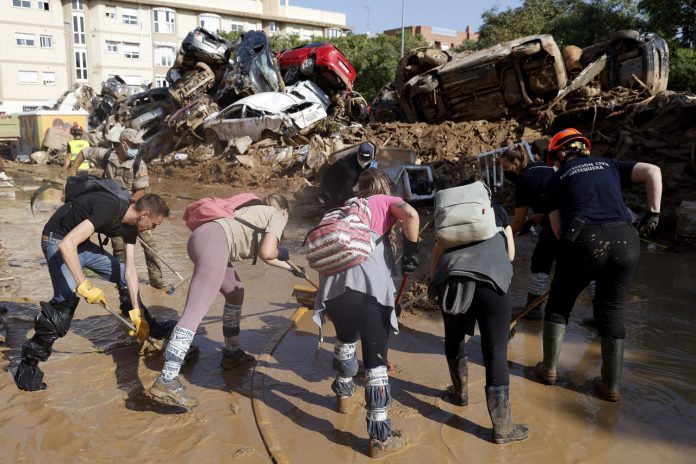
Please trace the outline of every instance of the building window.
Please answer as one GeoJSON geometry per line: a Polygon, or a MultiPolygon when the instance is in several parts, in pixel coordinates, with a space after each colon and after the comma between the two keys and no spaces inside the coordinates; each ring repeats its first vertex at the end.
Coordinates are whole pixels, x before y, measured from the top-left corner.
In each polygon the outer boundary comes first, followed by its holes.
{"type": "Polygon", "coordinates": [[[83,13],[73,13],[72,17],[73,39],[74,44],[79,44],[83,45],[86,44],[85,23],[85,18],[83,13]]]}
{"type": "Polygon", "coordinates": [[[156,46],[155,51],[155,65],[165,67],[172,67],[174,63],[175,59],[176,52],[173,47],[165,46],[156,46]]]}
{"type": "Polygon", "coordinates": [[[156,87],[168,87],[169,85],[164,75],[158,75],[156,76],[155,77],[155,83],[156,87]]]}
{"type": "Polygon", "coordinates": [[[139,44],[137,43],[125,43],[123,44],[124,54],[124,58],[129,59],[139,59],[139,44]]]}
{"type": "Polygon", "coordinates": [[[43,84],[46,85],[55,86],[56,84],[56,76],[55,72],[43,72],[42,75],[43,80],[43,84]]]}
{"type": "Polygon", "coordinates": [[[220,16],[213,14],[206,14],[200,14],[200,26],[204,28],[209,31],[217,33],[221,30],[221,20],[220,16]]]}
{"type": "Polygon", "coordinates": [[[137,93],[142,91],[141,83],[142,83],[140,76],[123,75],[122,77],[125,82],[132,93],[137,93]]]}
{"type": "Polygon", "coordinates": [[[268,30],[273,33],[278,32],[278,26],[276,22],[274,21],[269,21],[268,24],[268,30]]]}
{"type": "Polygon", "coordinates": [[[110,41],[106,41],[106,52],[109,53],[118,53],[118,42],[110,41]]]}
{"type": "Polygon", "coordinates": [[[38,84],[38,72],[34,71],[18,71],[18,84],[38,84]]]}
{"type": "Polygon", "coordinates": [[[230,25],[229,30],[233,32],[243,32],[245,31],[244,24],[239,22],[232,22],[230,25]]]}
{"type": "Polygon", "coordinates": [[[338,38],[342,36],[342,31],[338,29],[328,29],[327,32],[327,38],[338,38]]]}
{"type": "Polygon", "coordinates": [[[154,16],[154,32],[158,33],[169,34],[175,34],[175,10],[159,8],[153,10],[154,16]]]}
{"type": "Polygon", "coordinates": [[[87,80],[87,71],[86,50],[75,50],[75,63],[76,79],[82,81],[87,80]]]}
{"type": "Polygon", "coordinates": [[[71,0],[72,10],[75,11],[83,11],[84,9],[84,0],[71,0]]]}
{"type": "Polygon", "coordinates": [[[40,10],[45,11],[49,11],[50,9],[50,5],[49,0],[38,0],[37,4],[37,8],[40,10]]]}
{"type": "Polygon", "coordinates": [[[43,48],[53,48],[53,40],[52,36],[46,35],[41,35],[40,38],[40,47],[43,48]]]}
{"type": "Polygon", "coordinates": [[[292,27],[288,26],[287,28],[286,26],[286,34],[289,35],[295,35],[299,36],[300,34],[300,28],[292,27]]]}
{"type": "Polygon", "coordinates": [[[31,1],[29,0],[12,0],[12,3],[13,7],[24,8],[31,8],[31,1]]]}
{"type": "Polygon", "coordinates": [[[105,9],[105,17],[109,19],[115,19],[116,17],[116,8],[114,7],[106,6],[105,9]]]}
{"type": "Polygon", "coordinates": [[[25,112],[37,111],[39,108],[39,106],[35,105],[26,105],[22,107],[22,111],[25,112]]]}
{"type": "Polygon", "coordinates": [[[22,47],[35,47],[35,37],[33,34],[29,34],[15,33],[16,45],[22,47]]]}
{"type": "Polygon", "coordinates": [[[314,31],[312,30],[300,29],[300,33],[299,35],[301,40],[312,40],[314,36],[314,31]]]}
{"type": "Polygon", "coordinates": [[[136,9],[124,8],[123,7],[121,15],[123,24],[138,25],[138,13],[136,9]]]}

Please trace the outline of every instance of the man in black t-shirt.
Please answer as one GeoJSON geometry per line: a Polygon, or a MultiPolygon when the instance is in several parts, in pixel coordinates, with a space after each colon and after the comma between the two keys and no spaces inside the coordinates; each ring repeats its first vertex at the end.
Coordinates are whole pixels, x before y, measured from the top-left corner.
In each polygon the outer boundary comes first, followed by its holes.
{"type": "Polygon", "coordinates": [[[330,209],[342,206],[349,199],[355,196],[353,189],[356,184],[361,173],[370,167],[375,157],[375,148],[373,144],[369,142],[363,142],[359,146],[356,154],[350,154],[338,160],[326,168],[321,177],[320,184],[320,197],[324,203],[325,209],[330,209]]]}
{"type": "Polygon", "coordinates": [[[38,362],[48,360],[55,339],[66,336],[81,295],[88,303],[107,305],[103,291],[91,283],[84,275],[82,268],[88,268],[104,279],[118,284],[127,291],[131,308],[129,315],[136,329],[132,334],[142,341],[148,337],[150,324],[158,324],[142,308],[138,298],[138,276],[135,263],[134,246],[138,232],[155,229],[170,214],[167,205],[158,195],[150,194],[144,195],[136,202],[129,203],[113,194],[105,191],[91,191],[79,195],[67,202],[55,212],[44,227],[41,239],[41,247],[46,258],[53,288],[55,294],[49,303],[41,302],[41,311],[35,319],[35,334],[23,346],[21,363],[15,375],[15,382],[20,389],[30,391],[46,389],[38,362]],[[126,243],[125,265],[88,238],[95,232],[110,237],[122,237],[126,243]]]}

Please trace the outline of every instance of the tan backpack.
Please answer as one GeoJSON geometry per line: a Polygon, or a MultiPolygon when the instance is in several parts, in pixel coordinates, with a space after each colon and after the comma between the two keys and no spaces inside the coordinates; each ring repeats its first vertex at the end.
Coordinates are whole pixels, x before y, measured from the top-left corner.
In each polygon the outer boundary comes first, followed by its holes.
{"type": "Polygon", "coordinates": [[[473,183],[458,187],[442,190],[437,193],[435,203],[435,216],[436,240],[446,249],[481,241],[491,238],[499,231],[495,221],[495,215],[491,203],[491,192],[483,182],[477,181],[473,183]]]}

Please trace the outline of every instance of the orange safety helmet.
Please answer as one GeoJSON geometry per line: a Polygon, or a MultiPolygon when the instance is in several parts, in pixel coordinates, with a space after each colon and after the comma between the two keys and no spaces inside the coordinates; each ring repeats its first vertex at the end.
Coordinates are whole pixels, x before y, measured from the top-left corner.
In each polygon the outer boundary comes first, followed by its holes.
{"type": "MultiPolygon", "coordinates": [[[[581,142],[587,150],[591,150],[591,146],[590,141],[577,130],[573,128],[567,128],[555,134],[550,141],[547,150],[547,164],[553,164],[553,161],[562,161],[563,156],[559,157],[562,148],[572,142],[581,142]]],[[[582,147],[575,146],[571,147],[567,147],[573,149],[582,147]]]]}

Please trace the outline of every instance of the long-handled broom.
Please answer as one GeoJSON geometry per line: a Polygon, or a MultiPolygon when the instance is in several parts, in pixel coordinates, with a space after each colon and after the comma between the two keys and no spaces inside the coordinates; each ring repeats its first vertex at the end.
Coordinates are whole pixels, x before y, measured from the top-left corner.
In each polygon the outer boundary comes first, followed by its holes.
{"type": "Polygon", "coordinates": [[[517,325],[520,319],[521,319],[527,314],[531,311],[536,308],[540,305],[547,299],[549,295],[549,291],[547,290],[541,295],[532,301],[524,307],[522,311],[513,318],[510,325],[509,339],[512,339],[516,333],[517,325]]]}

